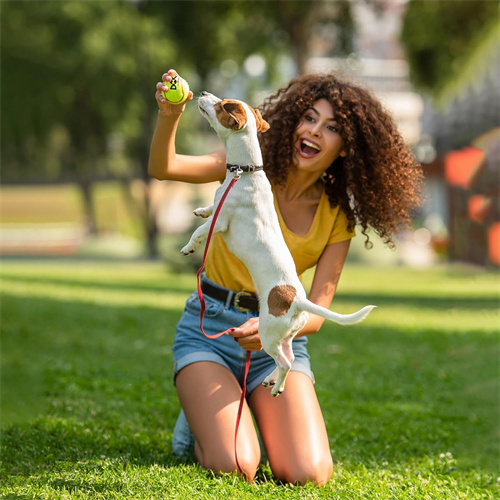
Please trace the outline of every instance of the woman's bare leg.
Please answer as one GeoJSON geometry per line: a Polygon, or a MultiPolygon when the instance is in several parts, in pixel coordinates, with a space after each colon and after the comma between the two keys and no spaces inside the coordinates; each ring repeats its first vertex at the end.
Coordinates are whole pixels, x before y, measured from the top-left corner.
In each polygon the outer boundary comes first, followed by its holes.
{"type": "Polygon", "coordinates": [[[269,389],[262,386],[257,387],[249,397],[249,403],[257,422],[267,453],[271,469],[276,477],[286,482],[303,484],[308,480],[319,485],[325,484],[331,477],[333,470],[333,465],[327,433],[323,417],[312,382],[308,376],[301,372],[291,371],[288,376],[284,393],[278,397],[271,396],[269,389]]]}
{"type": "MultiPolygon", "coordinates": [[[[191,429],[195,437],[195,453],[202,467],[217,472],[232,472],[237,470],[234,447],[235,429],[241,389],[233,374],[226,368],[216,363],[203,361],[191,364],[180,371],[176,379],[176,386],[181,404],[191,429]]],[[[245,401],[239,428],[237,445],[238,461],[244,472],[250,477],[254,477],[260,461],[260,448],[254,425],[249,408],[245,401]]]]}

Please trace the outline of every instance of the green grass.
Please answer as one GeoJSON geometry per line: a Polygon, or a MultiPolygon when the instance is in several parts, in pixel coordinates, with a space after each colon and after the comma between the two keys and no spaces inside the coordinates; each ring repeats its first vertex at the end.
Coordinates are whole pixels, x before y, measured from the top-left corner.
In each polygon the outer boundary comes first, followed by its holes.
{"type": "Polygon", "coordinates": [[[333,479],[324,487],[283,485],[275,482],[268,467],[262,467],[253,486],[229,474],[218,478],[200,468],[193,460],[177,460],[171,453],[172,432],[179,406],[172,382],[171,340],[186,297],[195,287],[195,274],[175,275],[160,264],[136,263],[9,260],[2,263],[2,470],[1,497],[7,499],[379,499],[494,499],[500,496],[499,415],[499,282],[496,274],[468,268],[442,267],[433,270],[383,269],[346,266],[333,308],[344,313],[370,303],[379,305],[366,322],[346,329],[329,323],[309,342],[317,390],[328,427],[335,468],[333,479]]]}

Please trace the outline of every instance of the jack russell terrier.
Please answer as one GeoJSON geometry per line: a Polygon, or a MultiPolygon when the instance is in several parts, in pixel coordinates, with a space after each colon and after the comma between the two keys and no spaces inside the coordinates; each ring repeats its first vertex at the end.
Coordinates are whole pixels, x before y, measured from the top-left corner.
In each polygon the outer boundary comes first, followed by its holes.
{"type": "Polygon", "coordinates": [[[253,280],[259,300],[259,324],[258,328],[263,349],[275,360],[277,367],[263,382],[265,387],[274,386],[270,393],[275,397],[283,392],[286,378],[293,362],[292,340],[307,322],[309,312],[340,324],[349,325],[363,321],[375,306],[367,306],[355,313],[346,315],[338,314],[309,301],[302,284],[297,275],[295,264],[282,235],[274,205],[271,186],[262,168],[262,156],[256,132],[266,132],[270,126],[262,118],[259,111],[240,101],[226,99],[222,100],[207,92],[202,92],[198,102],[201,114],[205,117],[224,143],[228,168],[225,181],[216,191],[214,205],[196,209],[194,214],[209,219],[194,231],[188,243],[180,252],[186,255],[194,252],[198,245],[207,238],[212,221],[212,213],[235,175],[234,171],[239,165],[241,176],[227,198],[216,221],[213,232],[221,234],[231,252],[245,264],[253,280]]]}

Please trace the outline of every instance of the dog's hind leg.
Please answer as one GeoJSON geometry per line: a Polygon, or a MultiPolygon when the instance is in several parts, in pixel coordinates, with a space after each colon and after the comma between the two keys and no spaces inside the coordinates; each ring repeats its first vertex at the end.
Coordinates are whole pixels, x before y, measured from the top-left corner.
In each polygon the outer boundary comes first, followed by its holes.
{"type": "Polygon", "coordinates": [[[295,357],[293,353],[292,343],[293,337],[291,336],[289,337],[283,341],[282,346],[283,353],[286,358],[290,364],[290,365],[294,362],[295,357]]]}
{"type": "Polygon", "coordinates": [[[278,376],[275,380],[274,386],[271,392],[271,396],[279,396],[284,390],[286,379],[294,361],[295,357],[293,353],[292,342],[293,337],[291,336],[282,342],[278,349],[279,353],[278,357],[277,368],[278,376]]]}
{"type": "Polygon", "coordinates": [[[276,368],[269,376],[265,378],[262,384],[266,387],[274,386],[271,392],[271,396],[279,396],[283,391],[285,386],[285,382],[292,365],[294,358],[291,343],[291,338],[280,345],[273,349],[274,353],[268,353],[276,362],[276,368]]]}
{"type": "Polygon", "coordinates": [[[200,207],[194,210],[193,212],[196,216],[204,218],[210,217],[212,215],[214,207],[213,205],[205,207],[200,207]]]}
{"type": "Polygon", "coordinates": [[[271,395],[275,397],[280,395],[284,391],[286,379],[291,368],[291,364],[289,360],[285,357],[283,353],[280,353],[278,360],[278,376],[274,385],[271,391],[271,395]]]}

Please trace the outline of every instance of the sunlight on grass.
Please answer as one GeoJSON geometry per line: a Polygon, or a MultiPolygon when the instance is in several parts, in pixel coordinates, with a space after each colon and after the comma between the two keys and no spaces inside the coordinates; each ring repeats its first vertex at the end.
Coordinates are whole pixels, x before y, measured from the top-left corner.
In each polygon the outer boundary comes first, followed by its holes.
{"type": "Polygon", "coordinates": [[[2,285],[4,292],[20,297],[44,297],[62,301],[116,305],[124,307],[143,306],[178,310],[183,307],[188,294],[192,292],[196,282],[195,277],[187,276],[173,275],[160,265],[143,264],[139,266],[122,264],[95,264],[91,266],[78,264],[72,265],[69,271],[67,266],[48,263],[47,265],[23,266],[13,265],[3,270],[2,285]],[[172,282],[176,283],[172,291],[172,282]]]}
{"type": "Polygon", "coordinates": [[[42,297],[60,301],[91,303],[103,305],[113,305],[122,307],[143,306],[178,310],[183,307],[186,298],[176,292],[170,293],[161,290],[154,292],[137,291],[132,288],[118,291],[103,289],[99,286],[83,286],[79,284],[70,286],[64,285],[48,285],[40,283],[30,283],[14,281],[7,278],[2,281],[4,292],[17,297],[42,297]]]}
{"type": "Polygon", "coordinates": [[[454,266],[423,270],[398,268],[386,269],[347,265],[332,309],[346,313],[372,302],[378,306],[364,323],[347,328],[328,323],[309,342],[317,390],[327,426],[335,469],[331,482],[320,490],[311,485],[300,487],[276,483],[268,466],[263,465],[253,486],[229,474],[218,477],[200,468],[192,459],[178,460],[171,453],[171,437],[179,406],[172,380],[172,344],[175,327],[185,301],[195,288],[195,274],[174,274],[162,263],[7,260],[2,265],[2,479],[1,498],[100,499],[261,499],[494,499],[500,494],[498,373],[499,281],[496,273],[454,266]]]}

